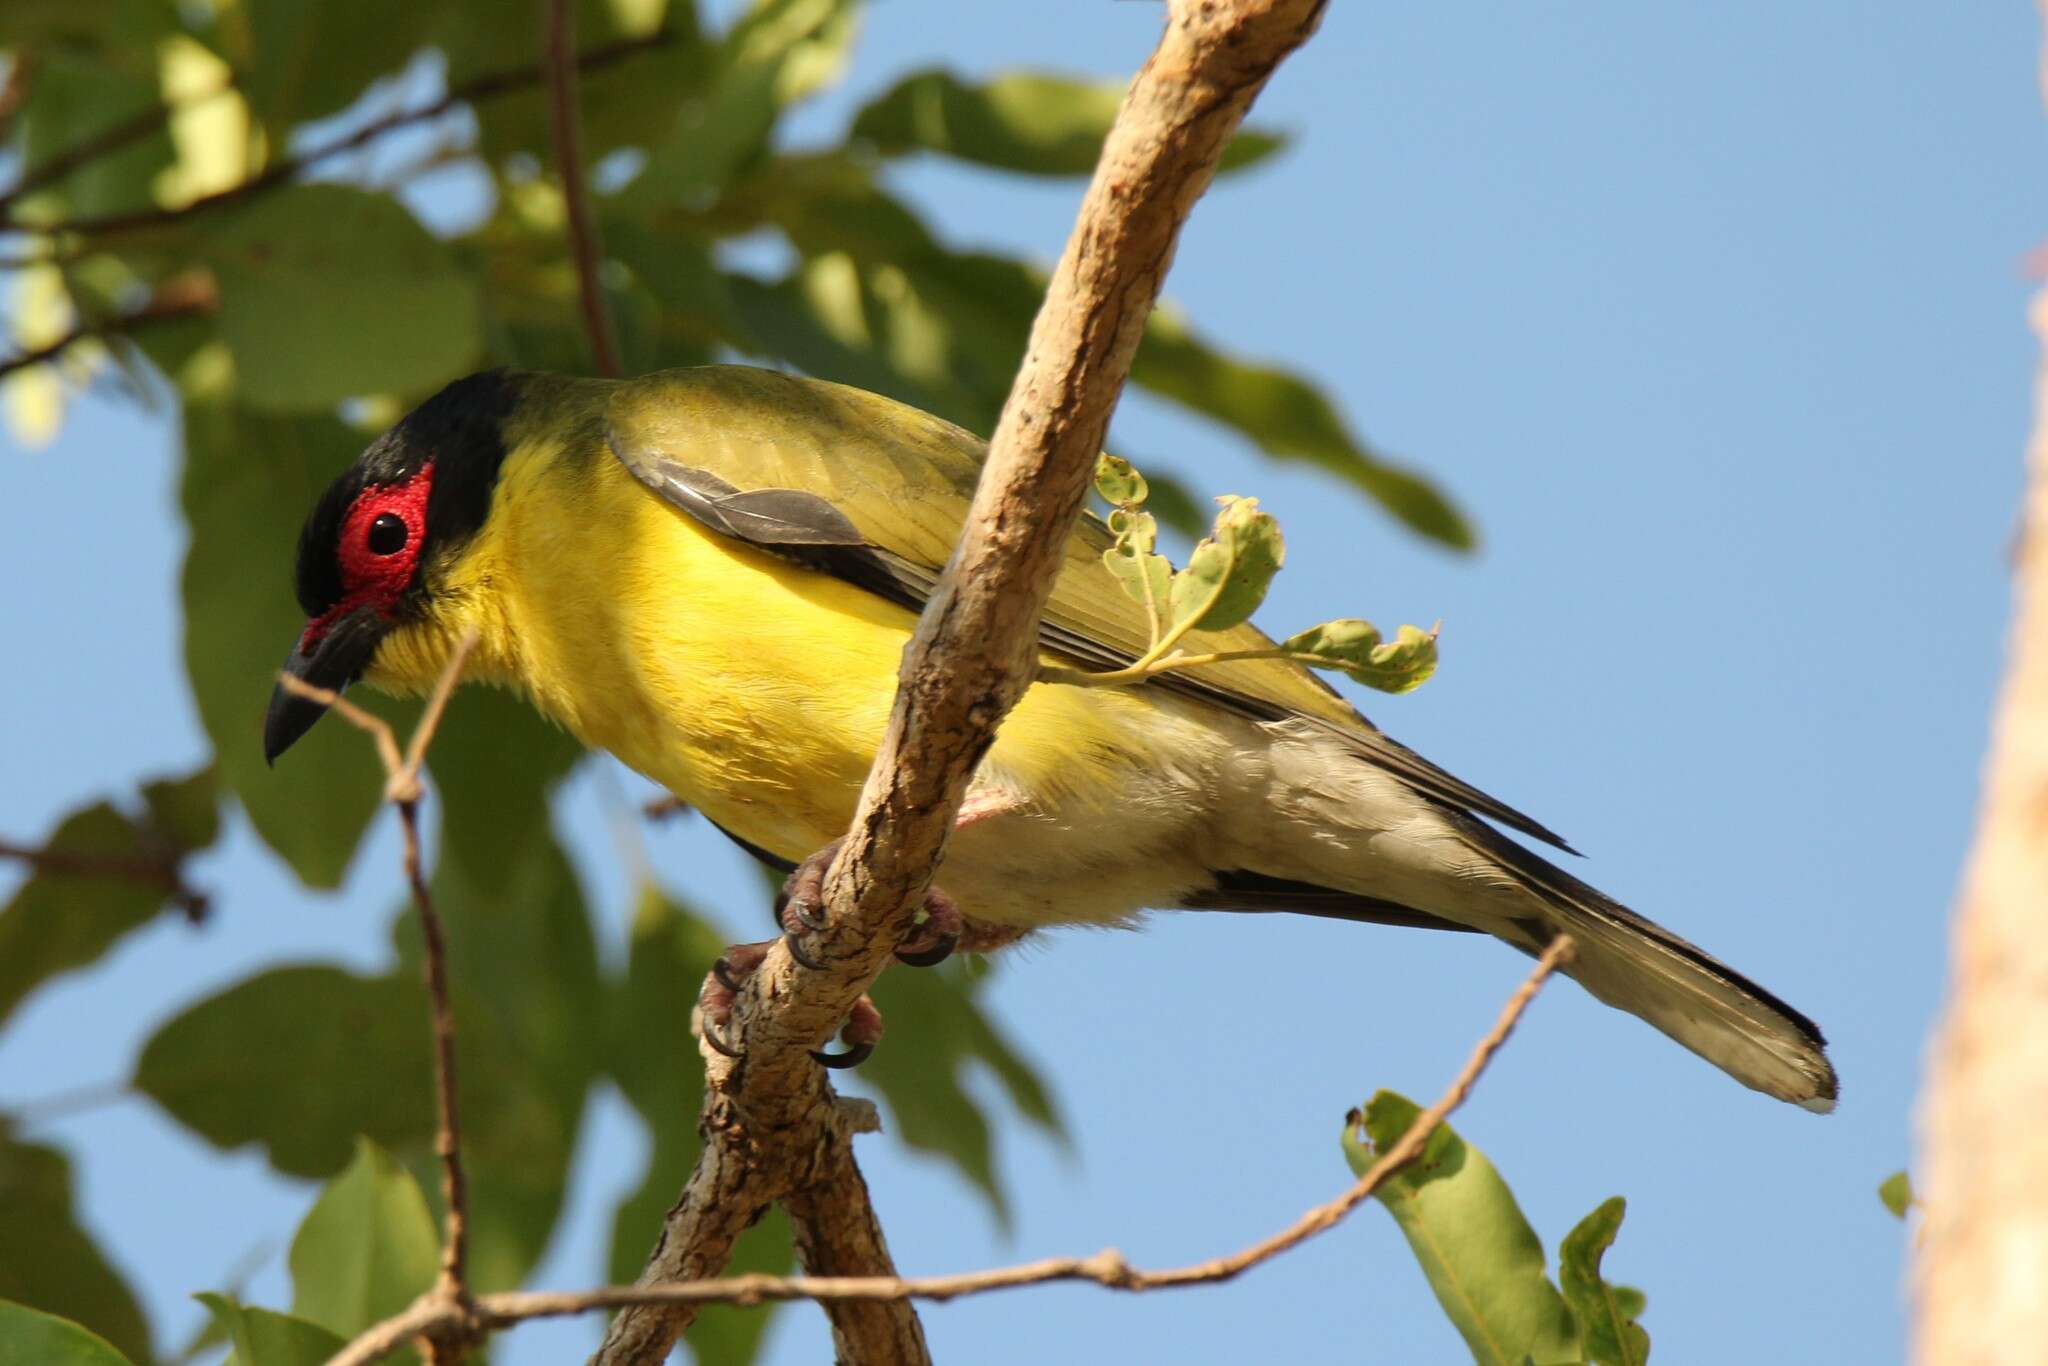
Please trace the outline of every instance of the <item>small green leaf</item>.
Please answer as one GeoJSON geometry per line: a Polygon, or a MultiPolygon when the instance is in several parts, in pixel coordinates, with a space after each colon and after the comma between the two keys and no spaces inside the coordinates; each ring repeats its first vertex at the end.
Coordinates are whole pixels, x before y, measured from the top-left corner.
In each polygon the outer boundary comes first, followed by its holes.
{"type": "Polygon", "coordinates": [[[476,368],[482,352],[480,285],[450,246],[432,236],[394,197],[334,184],[302,184],[271,191],[230,212],[198,241],[219,282],[221,334],[233,356],[241,395],[252,404],[271,410],[315,412],[355,396],[377,393],[423,395],[476,368]]]}
{"type": "MultiPolygon", "coordinates": [[[[15,1301],[84,1324],[139,1362],[153,1359],[148,1323],[128,1286],[78,1221],[73,1202],[71,1164],[62,1152],[52,1147],[14,1141],[0,1124],[0,1245],[0,1301],[15,1301]]],[[[38,1330],[33,1322],[9,1322],[6,1306],[0,1304],[0,1363],[91,1362],[97,1358],[12,1349],[37,1338],[23,1336],[38,1330]]]]}
{"type": "MultiPolygon", "coordinates": [[[[1520,1366],[1527,1360],[1548,1363],[1580,1360],[1571,1313],[1559,1291],[1546,1279],[1543,1246],[1490,1161],[1445,1124],[1434,1130],[1419,1157],[1388,1179],[1376,1193],[1406,1238],[1440,1304],[1480,1366],[1520,1366]]],[[[1343,1136],[1345,1156],[1355,1174],[1362,1174],[1413,1125],[1421,1111],[1414,1103],[1390,1091],[1381,1091],[1364,1108],[1363,1125],[1368,1141],[1359,1142],[1348,1123],[1343,1136]]]]}
{"type": "Polygon", "coordinates": [[[0,1362],[22,1366],[132,1366],[132,1360],[94,1333],[72,1321],[10,1301],[0,1300],[0,1362]]]}
{"type": "Polygon", "coordinates": [[[404,1308],[431,1285],[438,1269],[438,1236],[424,1196],[410,1173],[389,1153],[368,1139],[360,1139],[350,1165],[327,1185],[300,1226],[290,1248],[289,1262],[294,1288],[292,1314],[350,1337],[404,1308]]]}
{"type": "Polygon", "coordinates": [[[1888,1211],[1903,1220],[1916,1200],[1908,1171],[1900,1170],[1887,1177],[1877,1188],[1878,1196],[1888,1211]]]}
{"type": "Polygon", "coordinates": [[[214,773],[210,767],[181,778],[153,780],[142,785],[142,795],[155,831],[185,850],[198,850],[211,845],[219,834],[219,798],[214,773]]]}
{"type": "Polygon", "coordinates": [[[1383,643],[1378,629],[1364,619],[1344,618],[1314,626],[1283,641],[1281,648],[1319,657],[1329,663],[1316,666],[1340,670],[1357,681],[1381,691],[1398,694],[1414,690],[1434,675],[1438,661],[1436,635],[1410,625],[1401,625],[1393,642],[1383,643]]]}
{"type": "Polygon", "coordinates": [[[1248,620],[1260,605],[1284,559],[1284,543],[1276,520],[1258,508],[1257,499],[1224,496],[1210,535],[1195,545],[1186,568],[1173,578],[1170,619],[1175,626],[1190,620],[1201,630],[1227,630],[1248,620]]]}
{"type": "MultiPolygon", "coordinates": [[[[998,169],[1044,176],[1086,175],[1092,172],[1123,96],[1122,86],[1030,71],[1005,72],[977,85],[938,68],[914,73],[862,109],[853,122],[853,135],[870,141],[887,156],[919,149],[998,169]]],[[[1241,169],[1267,157],[1285,145],[1276,135],[1250,130],[1239,133],[1224,154],[1221,170],[1241,169]]]]}
{"type": "Polygon", "coordinates": [[[1099,456],[1094,479],[1095,492],[1107,502],[1116,507],[1134,507],[1145,502],[1148,494],[1147,480],[1130,463],[1118,457],[1105,453],[1099,456]]]}
{"type": "Polygon", "coordinates": [[[1646,1332],[1635,1320],[1645,1308],[1642,1293],[1609,1285],[1602,1276],[1601,1260],[1618,1235],[1625,1212],[1625,1200],[1616,1196],[1601,1204],[1567,1235],[1560,1248],[1559,1282],[1579,1327],[1583,1351],[1596,1366],[1642,1366],[1649,1358],[1650,1342],[1646,1332]]]}
{"type": "Polygon", "coordinates": [[[234,1349],[224,1366],[321,1366],[346,1345],[345,1340],[317,1324],[301,1318],[251,1306],[244,1306],[230,1296],[204,1293],[195,1297],[213,1313],[216,1319],[226,1330],[234,1349]]]}

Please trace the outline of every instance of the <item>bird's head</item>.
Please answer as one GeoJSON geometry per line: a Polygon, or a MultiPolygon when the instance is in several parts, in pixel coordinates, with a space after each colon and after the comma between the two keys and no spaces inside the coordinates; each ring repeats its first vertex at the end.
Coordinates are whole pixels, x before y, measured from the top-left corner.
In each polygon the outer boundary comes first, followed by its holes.
{"type": "MultiPolygon", "coordinates": [[[[370,671],[388,637],[432,616],[439,577],[473,539],[485,520],[506,450],[505,426],[524,385],[520,375],[496,370],[457,381],[430,398],[368,447],[327,489],[304,524],[297,551],[296,594],[308,620],[284,665],[285,673],[338,693],[370,671]]],[[[264,730],[265,759],[273,761],[319,720],[326,707],[278,686],[272,694],[264,730]]]]}

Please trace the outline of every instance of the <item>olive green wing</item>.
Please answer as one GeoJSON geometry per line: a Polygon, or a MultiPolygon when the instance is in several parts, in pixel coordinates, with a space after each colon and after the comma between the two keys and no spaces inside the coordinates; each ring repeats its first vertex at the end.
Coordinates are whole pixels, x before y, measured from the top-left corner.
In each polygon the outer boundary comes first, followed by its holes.
{"type": "MultiPolygon", "coordinates": [[[[614,387],[606,415],[606,443],[636,479],[679,510],[718,531],[921,611],[960,533],[987,448],[969,433],[915,408],[857,389],[748,367],[716,366],[660,373],[614,387]]],[[[1225,663],[1160,677],[1147,683],[1267,721],[1303,719],[1340,735],[1368,760],[1434,797],[1567,849],[1563,840],[1535,821],[1464,783],[1382,734],[1310,671],[1285,660],[1225,663]]],[[[1143,607],[1125,596],[1100,560],[1113,539],[1100,519],[1086,515],[1072,537],[1040,630],[1043,648],[1094,669],[1116,669],[1134,662],[1150,645],[1143,607]]],[[[1220,632],[1194,632],[1184,639],[1191,653],[1269,648],[1272,639],[1248,624],[1220,632]]]]}

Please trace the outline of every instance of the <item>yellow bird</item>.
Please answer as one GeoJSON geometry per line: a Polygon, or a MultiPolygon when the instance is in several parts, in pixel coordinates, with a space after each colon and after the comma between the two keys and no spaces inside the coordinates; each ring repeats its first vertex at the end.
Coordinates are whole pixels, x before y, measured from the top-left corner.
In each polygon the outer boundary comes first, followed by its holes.
{"type": "MultiPolygon", "coordinates": [[[[739,366],[713,366],[615,382],[496,370],[449,385],[372,444],[320,499],[300,538],[296,592],[309,620],[286,668],[312,684],[416,693],[432,684],[465,631],[478,634],[465,676],[520,691],[544,714],[674,793],[757,854],[795,865],[843,834],[889,713],[901,652],[961,526],[986,447],[968,433],[921,411],[856,389],[739,366]]],[[[1488,820],[1565,849],[1555,834],[1391,740],[1302,667],[1268,660],[1225,664],[1118,688],[1035,684],[1004,723],[974,782],[940,876],[978,948],[1054,924],[1125,924],[1148,908],[1292,910],[1364,921],[1489,933],[1530,954],[1569,931],[1579,948],[1567,971],[1598,999],[1638,1016],[1748,1086],[1815,1111],[1831,1110],[1838,1086],[1818,1027],[1778,998],[1503,836],[1488,820]]],[[[1110,534],[1091,517],[1074,533],[1040,633],[1044,661],[1068,668],[1121,668],[1145,653],[1149,623],[1100,562],[1110,534]]],[[[319,718],[322,708],[280,688],[266,718],[265,751],[272,760],[319,718]]],[[[1241,650],[1271,643],[1251,625],[1188,639],[1190,650],[1241,650]]]]}

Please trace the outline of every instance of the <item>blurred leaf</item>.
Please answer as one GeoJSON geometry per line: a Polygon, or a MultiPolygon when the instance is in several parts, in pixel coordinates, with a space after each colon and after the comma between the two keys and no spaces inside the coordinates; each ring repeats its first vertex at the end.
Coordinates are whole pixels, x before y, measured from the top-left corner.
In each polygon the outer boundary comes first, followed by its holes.
{"type": "Polygon", "coordinates": [[[771,133],[783,110],[837,77],[848,56],[856,27],[857,6],[850,0],[755,0],[719,43],[704,96],[686,103],[665,134],[650,146],[646,166],[620,198],[627,205],[697,203],[712,197],[768,149],[771,133]]]}
{"type": "MultiPolygon", "coordinates": [[[[977,85],[938,68],[910,74],[857,113],[851,132],[874,143],[886,156],[922,149],[997,169],[1047,176],[1089,175],[1095,168],[1101,147],[1123,98],[1123,86],[1029,71],[1005,72],[977,85]]],[[[1219,169],[1226,172],[1260,162],[1284,145],[1282,138],[1254,130],[1239,132],[1225,152],[1219,169]]]]}
{"type": "Polygon", "coordinates": [[[893,1117],[892,1131],[912,1147],[944,1156],[985,1195],[999,1223],[1008,1227],[1011,1203],[993,1168],[989,1118],[964,1083],[974,1064],[987,1066],[1021,1115],[1050,1135],[1064,1139],[1064,1125],[1034,1067],[1017,1053],[976,1000],[981,978],[962,968],[886,972],[870,992],[884,1015],[892,1042],[861,1066],[859,1080],[879,1093],[893,1117]]]}
{"type": "Polygon", "coordinates": [[[336,113],[353,103],[374,79],[398,73],[429,37],[437,6],[417,0],[352,0],[339,4],[326,0],[263,0],[243,7],[248,41],[247,57],[236,62],[239,86],[256,116],[270,126],[279,142],[292,125],[336,113]]]}
{"type": "Polygon", "coordinates": [[[659,231],[634,218],[622,216],[605,224],[604,238],[609,255],[628,267],[661,306],[665,324],[681,327],[706,344],[731,343],[743,333],[724,280],[716,266],[711,241],[689,230],[659,231]]]}
{"type": "Polygon", "coordinates": [[[214,1294],[200,1294],[195,1297],[213,1313],[233,1344],[233,1351],[223,1366],[321,1366],[346,1345],[344,1340],[323,1327],[294,1316],[238,1303],[231,1297],[214,1294]]]}
{"type": "Polygon", "coordinates": [[[1908,1171],[1900,1170],[1887,1177],[1878,1187],[1878,1195],[1885,1208],[1898,1218],[1904,1219],[1916,1200],[1908,1171]]]}
{"type": "MultiPolygon", "coordinates": [[[[10,1301],[84,1324],[138,1363],[152,1360],[149,1327],[133,1294],[78,1221],[73,1206],[70,1162],[58,1149],[15,1141],[0,1123],[0,1263],[0,1301],[10,1301]]],[[[87,1351],[87,1332],[0,1302],[0,1363],[66,1363],[94,1366],[102,1359],[87,1351]]],[[[104,1348],[105,1360],[120,1360],[120,1354],[104,1348]]]]}
{"type": "MultiPolygon", "coordinates": [[[[1560,1292],[1547,1280],[1541,1242],[1527,1223],[1508,1188],[1486,1157],[1445,1125],[1434,1130],[1420,1156],[1388,1179],[1376,1193],[1406,1237],[1439,1303],[1482,1366],[1520,1366],[1527,1358],[1544,1364],[1580,1359],[1571,1314],[1560,1292]]],[[[1421,1111],[1412,1102],[1390,1091],[1380,1091],[1366,1106],[1362,1122],[1370,1142],[1358,1142],[1347,1123],[1343,1138],[1345,1157],[1359,1176],[1412,1126],[1421,1111]]]]}
{"type": "Polygon", "coordinates": [[[1400,626],[1395,641],[1383,643],[1379,630],[1363,618],[1343,618],[1313,626],[1282,641],[1281,648],[1319,657],[1329,663],[1313,666],[1335,668],[1355,680],[1381,691],[1398,694],[1414,690],[1435,674],[1438,658],[1435,634],[1410,625],[1400,626]]]}
{"type": "Polygon", "coordinates": [[[347,1165],[358,1133],[392,1148],[423,1142],[433,1131],[433,1097],[424,989],[410,979],[362,977],[327,965],[273,968],[188,1008],[161,1026],[140,1052],[133,1083],[187,1127],[222,1149],[260,1143],[275,1169],[297,1177],[327,1177],[347,1165]]]}
{"type": "MultiPolygon", "coordinates": [[[[690,1174],[698,1149],[697,1122],[702,1103],[702,1065],[691,1029],[688,1003],[725,944],[713,927],[651,886],[641,890],[632,927],[625,980],[608,991],[609,1019],[608,1062],[621,1090],[646,1124],[652,1145],[642,1183],[621,1201],[614,1213],[609,1276],[615,1284],[636,1279],[660,1231],[664,1217],[690,1174]]],[[[775,1305],[754,1309],[708,1305],[686,1339],[700,1362],[740,1366],[756,1357],[775,1305]]],[[[751,1271],[784,1274],[795,1267],[791,1235],[779,1206],[741,1237],[727,1274],[751,1271]]]]}
{"type": "MultiPolygon", "coordinates": [[[[149,114],[161,106],[156,53],[153,44],[122,41],[92,50],[54,43],[36,50],[30,97],[20,111],[23,165],[34,167],[149,114]]],[[[172,163],[175,153],[167,128],[162,127],[106,155],[93,157],[24,205],[23,219],[78,217],[149,207],[153,178],[172,163]]],[[[18,18],[15,0],[10,0],[6,17],[10,30],[18,18]]],[[[66,7],[79,12],[106,7],[70,3],[66,7]]]]}
{"type": "Polygon", "coordinates": [[[1620,1230],[1626,1208],[1624,1198],[1614,1197],[1601,1204],[1567,1235],[1560,1248],[1559,1281],[1567,1303],[1577,1323],[1586,1357],[1598,1366],[1642,1366],[1649,1358],[1650,1342],[1647,1333],[1635,1320],[1645,1307],[1640,1293],[1609,1285],[1602,1276],[1601,1262],[1620,1230]]]}
{"type": "Polygon", "coordinates": [[[223,214],[198,241],[220,285],[220,332],[235,360],[239,392],[253,406],[282,411],[322,411],[349,397],[384,392],[420,396],[476,368],[482,349],[480,290],[456,252],[427,232],[400,202],[389,196],[332,184],[299,184],[271,191],[223,214]]]}
{"type": "MultiPolygon", "coordinates": [[[[263,761],[261,722],[279,668],[305,624],[292,589],[299,519],[365,444],[361,435],[332,417],[270,418],[213,401],[185,405],[182,503],[191,533],[182,580],[185,626],[185,661],[202,725],[213,742],[221,785],[239,798],[259,835],[311,886],[336,887],[382,794],[382,771],[365,736],[331,720],[312,729],[275,770],[263,761]]],[[[415,709],[366,694],[355,700],[409,728],[415,709]]]]}
{"type": "Polygon", "coordinates": [[[292,1314],[349,1337],[398,1312],[431,1286],[439,1269],[439,1236],[418,1184],[392,1155],[367,1139],[359,1139],[352,1163],[323,1190],[293,1238],[288,1259],[294,1288],[292,1314]]]}
{"type": "MultiPolygon", "coordinates": [[[[92,964],[124,936],[152,921],[164,906],[172,888],[149,877],[112,872],[96,873],[47,868],[35,871],[0,912],[0,1020],[48,978],[92,964]]],[[[151,815],[138,821],[101,802],[66,817],[41,847],[51,852],[126,863],[154,863],[211,843],[216,831],[210,772],[204,770],[188,778],[155,782],[144,789],[151,815]]]]}
{"type": "Polygon", "coordinates": [[[25,1366],[132,1366],[131,1360],[99,1336],[69,1320],[0,1298],[0,1362],[25,1366]]]}
{"type": "Polygon", "coordinates": [[[1455,507],[1425,479],[1388,461],[1358,443],[1319,388],[1285,371],[1231,359],[1199,340],[1178,315],[1163,307],[1152,315],[1130,377],[1133,382],[1240,432],[1275,459],[1305,461],[1360,488],[1410,529],[1453,548],[1469,549],[1476,543],[1472,529],[1455,507]]]}
{"type": "Polygon", "coordinates": [[[1200,536],[1207,527],[1206,500],[1199,500],[1180,479],[1159,472],[1155,466],[1148,478],[1149,495],[1148,510],[1171,529],[1191,538],[1200,536]]]}

